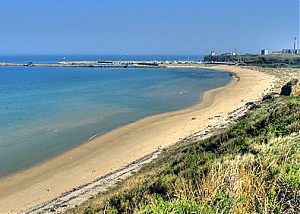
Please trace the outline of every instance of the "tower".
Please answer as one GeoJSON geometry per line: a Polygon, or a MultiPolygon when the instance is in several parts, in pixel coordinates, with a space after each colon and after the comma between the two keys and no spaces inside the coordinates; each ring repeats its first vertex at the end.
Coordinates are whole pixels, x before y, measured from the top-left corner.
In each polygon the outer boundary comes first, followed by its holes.
{"type": "Polygon", "coordinates": [[[295,36],[294,43],[294,51],[296,52],[298,48],[298,44],[297,39],[295,36]]]}

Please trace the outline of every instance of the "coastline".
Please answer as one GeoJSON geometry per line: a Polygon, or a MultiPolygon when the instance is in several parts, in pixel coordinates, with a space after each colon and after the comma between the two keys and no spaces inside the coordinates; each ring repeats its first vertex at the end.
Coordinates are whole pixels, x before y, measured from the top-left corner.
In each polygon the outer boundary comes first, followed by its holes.
{"type": "Polygon", "coordinates": [[[165,148],[175,143],[181,139],[187,137],[208,126],[226,119],[229,112],[231,112],[243,106],[248,102],[260,99],[266,90],[270,90],[275,79],[261,72],[235,67],[219,66],[210,68],[228,72],[232,72],[238,76],[233,76],[233,80],[227,86],[204,93],[199,104],[183,110],[153,116],[142,119],[134,123],[127,125],[95,138],[89,142],[82,145],[51,160],[31,169],[0,179],[0,213],[15,213],[29,208],[54,198],[61,194],[79,186],[93,181],[97,178],[123,167],[145,156],[158,150],[158,148],[165,148]]]}

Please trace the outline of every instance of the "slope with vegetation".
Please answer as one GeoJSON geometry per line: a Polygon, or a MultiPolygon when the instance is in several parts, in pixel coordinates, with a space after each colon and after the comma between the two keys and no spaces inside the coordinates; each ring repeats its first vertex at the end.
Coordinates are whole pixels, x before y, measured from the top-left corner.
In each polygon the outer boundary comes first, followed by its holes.
{"type": "Polygon", "coordinates": [[[163,153],[157,160],[146,166],[139,172],[106,193],[101,195],[68,212],[71,213],[283,213],[300,213],[300,207],[300,97],[278,97],[268,96],[270,98],[253,105],[253,107],[237,124],[219,131],[218,133],[208,139],[195,142],[184,140],[163,153]]]}

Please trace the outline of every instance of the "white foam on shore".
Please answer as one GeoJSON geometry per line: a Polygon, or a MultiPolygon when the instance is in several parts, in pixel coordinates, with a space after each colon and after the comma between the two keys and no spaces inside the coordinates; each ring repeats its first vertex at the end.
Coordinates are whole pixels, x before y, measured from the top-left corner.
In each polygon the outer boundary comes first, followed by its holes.
{"type": "Polygon", "coordinates": [[[101,132],[99,133],[94,135],[87,140],[90,141],[95,138],[105,133],[106,132],[101,132]]]}

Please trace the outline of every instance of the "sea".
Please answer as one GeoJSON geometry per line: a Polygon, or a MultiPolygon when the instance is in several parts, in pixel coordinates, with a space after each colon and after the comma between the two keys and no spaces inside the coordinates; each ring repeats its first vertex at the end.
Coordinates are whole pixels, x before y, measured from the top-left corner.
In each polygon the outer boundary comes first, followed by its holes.
{"type": "MultiPolygon", "coordinates": [[[[231,78],[229,73],[205,69],[167,68],[117,68],[63,67],[0,67],[0,177],[23,170],[41,163],[113,129],[133,122],[148,116],[187,108],[198,103],[202,94],[211,89],[224,86],[230,82],[231,78]]],[[[72,55],[68,56],[60,55],[36,55],[26,56],[0,56],[0,62],[25,63],[29,62],[42,63],[56,63],[60,61],[77,61],[82,60],[86,61],[101,60],[180,60],[197,58],[199,56],[170,56],[138,55],[134,56],[122,55],[72,55]]]]}

